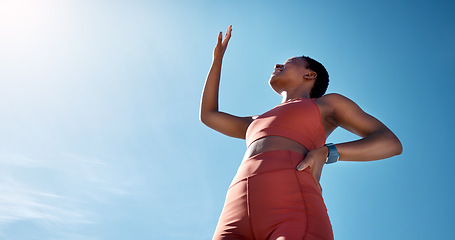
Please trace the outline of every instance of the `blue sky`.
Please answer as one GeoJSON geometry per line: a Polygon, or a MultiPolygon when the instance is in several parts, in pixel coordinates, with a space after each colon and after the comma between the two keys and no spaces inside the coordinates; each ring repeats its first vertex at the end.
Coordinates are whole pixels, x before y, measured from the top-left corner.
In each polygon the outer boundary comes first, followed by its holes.
{"type": "MultiPolygon", "coordinates": [[[[267,81],[276,63],[282,63],[288,58],[304,54],[321,61],[328,69],[331,79],[328,91],[340,93],[354,100],[367,112],[377,117],[396,133],[404,145],[404,154],[387,160],[365,163],[341,162],[324,168],[322,179],[323,193],[337,240],[368,239],[450,239],[454,212],[453,175],[455,164],[452,154],[453,83],[455,56],[455,5],[449,1],[148,1],[0,0],[0,239],[80,239],[84,240],[139,239],[210,239],[219,216],[227,188],[241,160],[245,147],[244,141],[227,137],[205,127],[197,120],[200,95],[210,65],[217,34],[233,24],[233,35],[224,60],[219,104],[223,111],[239,115],[258,115],[282,101],[268,86],[267,81]]],[[[358,138],[343,130],[337,130],[329,137],[328,142],[342,142],[358,138]]]]}

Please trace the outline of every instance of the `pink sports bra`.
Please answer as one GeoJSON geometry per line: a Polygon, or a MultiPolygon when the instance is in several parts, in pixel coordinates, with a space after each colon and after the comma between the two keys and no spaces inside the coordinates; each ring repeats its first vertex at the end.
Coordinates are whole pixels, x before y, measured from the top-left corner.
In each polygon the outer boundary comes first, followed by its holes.
{"type": "Polygon", "coordinates": [[[246,142],[249,147],[254,141],[267,136],[282,136],[296,141],[301,144],[310,151],[324,145],[326,138],[324,129],[322,125],[321,117],[319,109],[314,100],[315,99],[295,99],[280,104],[256,118],[249,126],[246,133],[246,142]]]}

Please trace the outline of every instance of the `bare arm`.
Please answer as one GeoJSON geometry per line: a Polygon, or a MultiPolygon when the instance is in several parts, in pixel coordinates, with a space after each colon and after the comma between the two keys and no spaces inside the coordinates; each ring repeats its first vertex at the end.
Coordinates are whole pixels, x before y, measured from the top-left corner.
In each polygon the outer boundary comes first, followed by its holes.
{"type": "MultiPolygon", "coordinates": [[[[329,94],[320,98],[319,101],[328,106],[328,112],[326,118],[333,124],[335,128],[339,126],[363,138],[359,140],[337,144],[335,145],[340,155],[340,160],[345,161],[366,161],[377,160],[387,158],[401,154],[402,150],[402,146],[400,141],[391,130],[387,128],[384,124],[372,116],[366,113],[351,100],[339,94],[329,94]]],[[[305,160],[298,165],[298,170],[302,170],[309,166],[313,173],[314,178],[319,181],[320,177],[328,152],[327,146],[310,151],[305,160]]]]}
{"type": "Polygon", "coordinates": [[[332,113],[335,124],[363,138],[362,139],[346,143],[336,144],[337,149],[340,155],[340,160],[345,161],[367,161],[385,159],[402,153],[402,146],[400,141],[391,130],[387,128],[384,124],[372,116],[366,113],[351,100],[338,94],[331,94],[326,96],[326,99],[333,108],[333,112],[332,113]]]}
{"type": "Polygon", "coordinates": [[[219,132],[229,136],[244,139],[245,137],[246,130],[253,119],[252,117],[239,117],[219,111],[218,101],[219,95],[219,88],[221,73],[222,60],[230,38],[231,36],[231,27],[230,25],[223,40],[221,31],[218,36],[218,41],[214,51],[214,53],[212,65],[206,80],[201,99],[200,110],[200,120],[209,127],[219,132]]]}

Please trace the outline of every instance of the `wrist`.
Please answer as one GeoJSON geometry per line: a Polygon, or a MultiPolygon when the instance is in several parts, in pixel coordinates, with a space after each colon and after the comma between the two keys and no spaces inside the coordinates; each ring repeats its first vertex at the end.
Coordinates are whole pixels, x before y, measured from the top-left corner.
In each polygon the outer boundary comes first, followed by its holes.
{"type": "Polygon", "coordinates": [[[319,148],[320,153],[324,158],[325,159],[327,158],[329,154],[329,150],[327,146],[325,145],[319,148]]]}
{"type": "Polygon", "coordinates": [[[222,65],[222,57],[216,57],[214,56],[212,60],[212,67],[216,67],[220,68],[222,65]]]}
{"type": "Polygon", "coordinates": [[[326,159],[326,164],[329,164],[337,162],[339,159],[339,154],[337,149],[334,143],[328,143],[323,146],[326,147],[326,148],[328,152],[326,159]]]}
{"type": "Polygon", "coordinates": [[[214,53],[213,58],[214,62],[215,60],[218,61],[222,61],[223,57],[224,57],[224,53],[214,53]]]}
{"type": "Polygon", "coordinates": [[[329,151],[327,147],[325,145],[321,147],[313,150],[312,151],[311,150],[309,154],[318,159],[321,159],[321,162],[322,160],[324,164],[326,162],[329,151]]]}

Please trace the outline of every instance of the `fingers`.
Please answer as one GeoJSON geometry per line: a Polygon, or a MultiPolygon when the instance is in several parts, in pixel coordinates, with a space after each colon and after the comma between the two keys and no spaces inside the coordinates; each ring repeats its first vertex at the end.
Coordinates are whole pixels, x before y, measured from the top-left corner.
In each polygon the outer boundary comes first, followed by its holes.
{"type": "Polygon", "coordinates": [[[298,171],[302,171],[306,169],[306,168],[310,168],[310,171],[313,177],[319,185],[319,183],[320,179],[322,170],[322,168],[317,167],[319,166],[311,165],[309,161],[305,161],[305,160],[298,164],[297,169],[298,171]]]}
{"type": "Polygon", "coordinates": [[[226,33],[225,38],[229,37],[230,38],[232,30],[232,25],[230,25],[227,30],[226,33]]]}
{"type": "Polygon", "coordinates": [[[225,44],[226,46],[229,41],[231,37],[232,27],[232,25],[230,25],[227,30],[224,38],[223,42],[224,46],[225,44]]]}
{"type": "Polygon", "coordinates": [[[309,162],[307,161],[301,161],[298,165],[296,169],[299,171],[303,171],[305,169],[309,166],[309,162]]]}
{"type": "Polygon", "coordinates": [[[315,180],[319,183],[321,176],[322,170],[323,169],[317,166],[312,166],[311,168],[312,172],[311,170],[313,176],[315,180]]]}
{"type": "Polygon", "coordinates": [[[223,55],[227,47],[230,37],[231,37],[232,25],[230,25],[227,30],[223,40],[223,33],[221,32],[219,32],[217,41],[217,45],[215,47],[214,54],[216,55],[220,55],[221,53],[221,57],[223,55]]]}
{"type": "Polygon", "coordinates": [[[222,32],[219,32],[218,39],[218,44],[221,44],[222,40],[222,32]]]}

